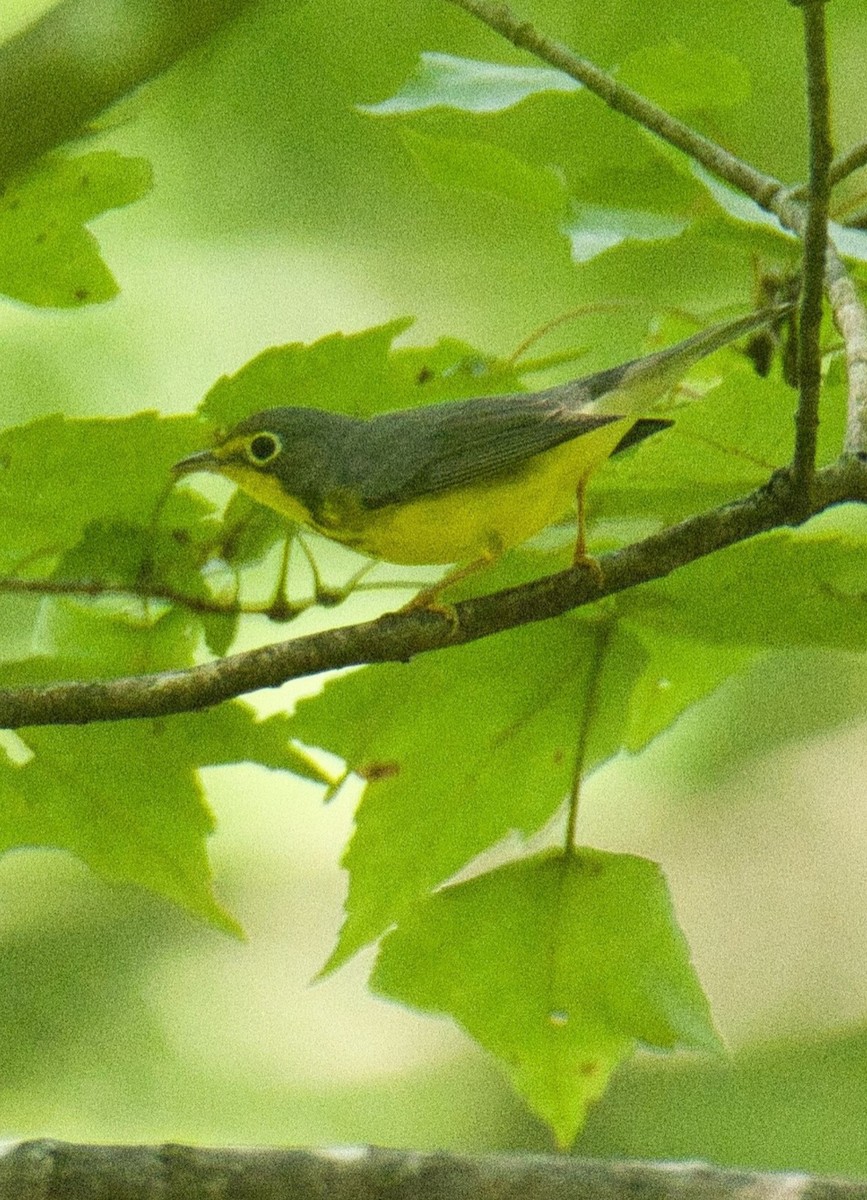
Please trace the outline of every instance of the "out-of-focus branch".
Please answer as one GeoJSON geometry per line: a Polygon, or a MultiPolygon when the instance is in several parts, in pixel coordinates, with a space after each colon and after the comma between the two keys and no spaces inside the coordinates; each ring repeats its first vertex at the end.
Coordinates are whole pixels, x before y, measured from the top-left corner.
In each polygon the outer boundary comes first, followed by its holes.
{"type": "Polygon", "coordinates": [[[867,140],[853,147],[848,151],[833,160],[829,176],[832,187],[867,164],[867,140]]]}
{"type": "Polygon", "coordinates": [[[257,0],[63,0],[40,20],[0,46],[0,183],[54,147],[79,135],[96,116],[125,95],[169,69],[181,57],[208,39],[257,0]]]}
{"type": "Polygon", "coordinates": [[[121,1200],[190,1200],[194,1197],[242,1197],[246,1200],[322,1200],[480,1200],[642,1200],[781,1200],[867,1200],[867,1183],[797,1174],[773,1174],[718,1168],[699,1163],[665,1163],[617,1162],[548,1155],[469,1155],[360,1147],[328,1149],[208,1148],[173,1145],[151,1146],[79,1145],[45,1140],[13,1144],[0,1159],[0,1200],[103,1200],[107,1195],[121,1200]]]}
{"type": "Polygon", "coordinates": [[[828,294],[837,327],[844,341],[848,383],[848,398],[847,421],[843,452],[849,455],[867,455],[867,319],[864,308],[850,277],[837,257],[829,254],[826,269],[828,294]]]}

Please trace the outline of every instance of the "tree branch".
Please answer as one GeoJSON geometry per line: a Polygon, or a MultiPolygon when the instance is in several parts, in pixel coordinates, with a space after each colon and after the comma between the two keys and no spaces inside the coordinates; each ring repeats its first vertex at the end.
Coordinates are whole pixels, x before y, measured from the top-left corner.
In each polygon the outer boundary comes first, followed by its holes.
{"type": "Polygon", "coordinates": [[[524,49],[580,82],[613,109],[632,119],[699,162],[714,174],[751,197],[764,208],[771,211],[775,198],[786,190],[781,181],[761,172],[720,145],[691,128],[567,47],[543,34],[529,22],[521,20],[507,5],[491,0],[448,0],[480,20],[519,48],[524,49]]]}
{"type": "Polygon", "coordinates": [[[699,1163],[612,1162],[551,1155],[467,1155],[356,1147],[315,1150],[264,1148],[208,1148],[173,1145],[151,1146],[79,1145],[45,1140],[16,1143],[0,1158],[0,1200],[101,1200],[108,1196],[130,1200],[188,1200],[192,1197],[242,1196],[247,1200],[322,1200],[476,1200],[638,1200],[776,1200],[783,1195],[789,1200],[867,1200],[867,1183],[797,1174],[775,1174],[723,1169],[699,1163]]]}
{"type": "Polygon", "coordinates": [[[847,421],[843,452],[848,455],[863,455],[867,450],[867,317],[862,303],[842,263],[830,254],[826,265],[828,293],[836,324],[844,342],[847,368],[848,390],[847,421]]]}
{"type": "Polygon", "coordinates": [[[834,159],[829,174],[830,183],[832,187],[867,164],[867,140],[853,147],[848,151],[834,159]]]}
{"type": "Polygon", "coordinates": [[[828,232],[828,211],[830,194],[829,171],[832,159],[824,0],[791,0],[803,9],[809,136],[809,193],[807,215],[803,233],[803,261],[798,346],[798,372],[799,402],[795,420],[796,435],[792,464],[794,486],[802,497],[805,509],[809,510],[811,489],[815,471],[822,358],[820,341],[828,232]]]}
{"type": "Polygon", "coordinates": [[[25,167],[49,150],[81,134],[89,122],[122,97],[163,72],[251,5],[255,0],[62,0],[40,20],[0,46],[0,182],[25,167]]]}
{"type": "Polygon", "coordinates": [[[39,725],[74,724],[158,716],[198,710],[261,688],[277,687],[290,680],[348,666],[388,662],[407,662],[418,654],[479,639],[521,625],[555,617],[577,607],[661,577],[697,559],[781,525],[794,524],[839,502],[867,502],[867,465],[853,457],[826,468],[816,475],[810,513],[804,513],[798,498],[787,484],[788,472],[779,473],[766,486],[733,503],[692,518],[600,559],[605,583],[600,587],[594,574],[578,567],[517,587],[456,604],[454,621],[434,612],[389,613],[371,622],[330,630],[263,647],[190,669],[95,682],[67,682],[0,691],[0,729],[39,725]]]}

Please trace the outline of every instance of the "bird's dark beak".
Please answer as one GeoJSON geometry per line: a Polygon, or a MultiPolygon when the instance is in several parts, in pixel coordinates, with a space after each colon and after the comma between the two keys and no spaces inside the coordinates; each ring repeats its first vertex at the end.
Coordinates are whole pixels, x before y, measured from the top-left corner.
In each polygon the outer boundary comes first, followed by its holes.
{"type": "Polygon", "coordinates": [[[187,457],[174,464],[172,468],[172,473],[176,478],[201,471],[214,471],[219,470],[219,461],[211,450],[204,450],[187,457]]]}

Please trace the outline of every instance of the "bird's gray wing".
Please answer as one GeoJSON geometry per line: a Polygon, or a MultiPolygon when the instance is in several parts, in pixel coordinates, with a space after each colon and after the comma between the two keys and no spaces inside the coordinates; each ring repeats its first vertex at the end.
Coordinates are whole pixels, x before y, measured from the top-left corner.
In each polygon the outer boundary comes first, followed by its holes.
{"type": "MultiPolygon", "coordinates": [[[[715,325],[663,351],[533,394],[481,398],[380,415],[367,422],[359,433],[358,452],[348,470],[358,472],[351,480],[366,507],[375,508],[487,479],[516,467],[540,453],[626,415],[637,415],[659,399],[694,363],[721,346],[762,325],[782,319],[793,306],[788,304],[715,325]],[[593,413],[581,410],[593,404],[593,413]]],[[[615,452],[671,423],[665,420],[638,419],[615,452]]]]}
{"type": "Polygon", "coordinates": [[[380,415],[368,422],[359,442],[360,461],[365,464],[357,482],[363,504],[370,509],[411,500],[492,477],[515,468],[536,455],[619,418],[613,415],[579,413],[548,396],[520,395],[487,397],[380,415]]]}

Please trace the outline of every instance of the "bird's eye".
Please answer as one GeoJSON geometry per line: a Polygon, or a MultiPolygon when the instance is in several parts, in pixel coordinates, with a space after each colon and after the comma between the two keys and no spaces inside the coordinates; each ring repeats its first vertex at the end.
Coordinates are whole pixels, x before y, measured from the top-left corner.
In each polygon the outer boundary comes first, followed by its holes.
{"type": "Polygon", "coordinates": [[[279,439],[271,433],[261,433],[252,438],[248,446],[248,456],[255,465],[263,465],[268,463],[280,452],[281,446],[279,439]]]}

